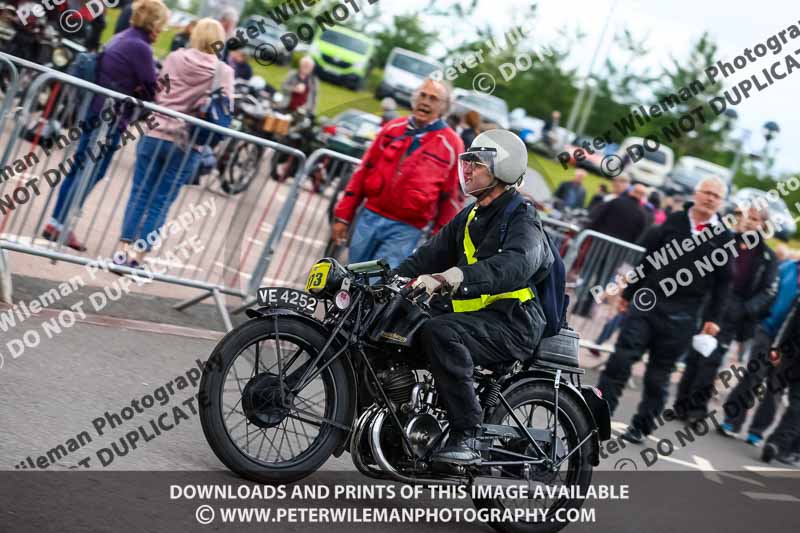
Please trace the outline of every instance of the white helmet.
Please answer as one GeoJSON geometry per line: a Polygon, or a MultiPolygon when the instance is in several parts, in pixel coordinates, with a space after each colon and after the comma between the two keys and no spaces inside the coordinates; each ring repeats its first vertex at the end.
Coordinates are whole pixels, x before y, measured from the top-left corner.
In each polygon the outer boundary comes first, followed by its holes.
{"type": "Polygon", "coordinates": [[[463,162],[478,161],[487,166],[494,177],[507,185],[514,185],[521,181],[527,171],[527,150],[523,141],[515,134],[507,130],[493,129],[478,135],[473,141],[467,151],[458,157],[463,162]]]}

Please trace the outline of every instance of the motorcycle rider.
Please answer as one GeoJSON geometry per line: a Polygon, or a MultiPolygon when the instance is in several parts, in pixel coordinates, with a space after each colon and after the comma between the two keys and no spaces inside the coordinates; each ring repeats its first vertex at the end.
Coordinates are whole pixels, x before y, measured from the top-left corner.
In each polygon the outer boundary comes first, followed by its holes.
{"type": "Polygon", "coordinates": [[[450,301],[440,298],[432,306],[434,316],[421,327],[419,336],[424,354],[429,359],[439,395],[447,411],[450,424],[447,445],[433,456],[433,462],[456,464],[478,464],[481,458],[476,449],[482,416],[473,381],[474,367],[527,359],[532,356],[545,328],[545,317],[532,287],[547,275],[554,259],[548,246],[535,208],[523,201],[509,215],[503,212],[518,193],[515,188],[521,183],[527,167],[527,150],[520,138],[507,130],[494,129],[478,135],[466,152],[459,155],[459,178],[463,192],[477,201],[460,212],[427,243],[419,248],[395,270],[399,275],[415,279],[413,287],[423,287],[428,294],[441,293],[450,295],[450,301]],[[507,223],[503,243],[500,236],[502,223],[507,223]]]}

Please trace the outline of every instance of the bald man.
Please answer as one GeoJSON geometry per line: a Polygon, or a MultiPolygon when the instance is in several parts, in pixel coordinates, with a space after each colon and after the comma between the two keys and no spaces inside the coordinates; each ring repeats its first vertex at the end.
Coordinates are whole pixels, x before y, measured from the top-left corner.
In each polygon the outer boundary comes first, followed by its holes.
{"type": "Polygon", "coordinates": [[[385,258],[394,269],[412,253],[421,237],[423,229],[431,223],[434,234],[461,210],[458,173],[458,156],[465,150],[461,138],[441,119],[451,104],[448,86],[428,78],[412,95],[412,115],[391,120],[383,126],[352,177],[343,196],[334,210],[335,221],[332,230],[332,239],[340,244],[344,242],[358,207],[364,202],[364,208],[356,221],[350,243],[349,261],[356,262],[385,258]]]}
{"type": "Polygon", "coordinates": [[[304,56],[300,61],[297,70],[290,71],[284,81],[281,87],[281,91],[287,104],[287,111],[294,112],[301,108],[311,115],[316,115],[318,97],[318,82],[317,78],[314,74],[315,62],[310,56],[304,56]]]}

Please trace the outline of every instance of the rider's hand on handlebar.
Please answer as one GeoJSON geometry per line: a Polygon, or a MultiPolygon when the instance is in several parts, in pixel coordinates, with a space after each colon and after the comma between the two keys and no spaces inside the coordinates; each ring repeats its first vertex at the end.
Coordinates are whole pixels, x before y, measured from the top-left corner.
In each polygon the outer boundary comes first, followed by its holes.
{"type": "Polygon", "coordinates": [[[340,221],[336,221],[332,228],[332,240],[338,245],[343,245],[346,241],[348,229],[348,224],[340,221]]]}
{"type": "Polygon", "coordinates": [[[429,296],[431,296],[436,292],[442,288],[442,283],[431,275],[420,275],[412,284],[412,288],[423,287],[429,296]]]}

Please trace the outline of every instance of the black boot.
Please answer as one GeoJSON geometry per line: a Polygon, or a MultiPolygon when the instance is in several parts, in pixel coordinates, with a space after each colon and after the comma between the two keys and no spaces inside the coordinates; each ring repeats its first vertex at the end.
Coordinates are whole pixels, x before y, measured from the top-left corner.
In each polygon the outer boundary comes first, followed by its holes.
{"type": "Polygon", "coordinates": [[[432,457],[432,462],[444,463],[460,465],[472,465],[479,464],[481,460],[481,455],[477,450],[481,429],[479,425],[474,427],[460,430],[451,430],[446,446],[435,453],[432,457]]]}

